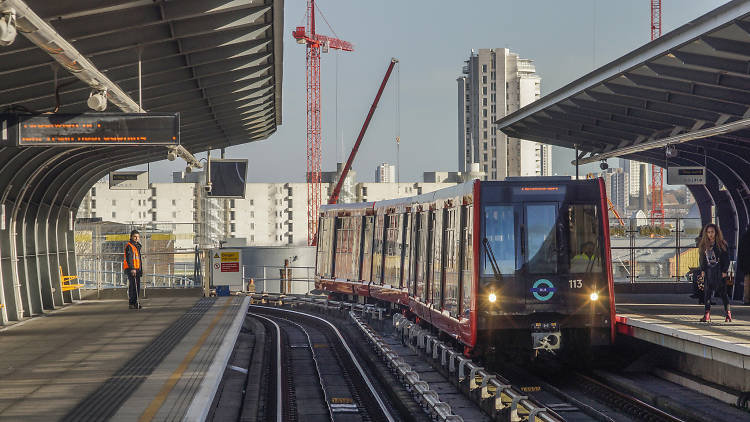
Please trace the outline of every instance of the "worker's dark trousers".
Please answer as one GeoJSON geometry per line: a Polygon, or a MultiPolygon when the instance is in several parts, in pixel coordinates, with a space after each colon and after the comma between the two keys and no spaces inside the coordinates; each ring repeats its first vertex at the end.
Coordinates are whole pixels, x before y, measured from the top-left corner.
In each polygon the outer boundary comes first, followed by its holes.
{"type": "Polygon", "coordinates": [[[129,305],[138,305],[138,295],[140,291],[140,281],[141,277],[137,275],[138,276],[132,276],[128,271],[128,289],[129,305]]]}

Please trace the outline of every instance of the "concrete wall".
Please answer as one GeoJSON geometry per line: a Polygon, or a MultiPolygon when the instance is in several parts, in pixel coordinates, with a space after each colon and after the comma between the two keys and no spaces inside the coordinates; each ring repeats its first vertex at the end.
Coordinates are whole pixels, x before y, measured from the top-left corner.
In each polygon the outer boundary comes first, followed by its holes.
{"type": "Polygon", "coordinates": [[[280,270],[284,265],[285,259],[290,259],[290,264],[292,275],[291,292],[286,292],[296,294],[303,294],[314,288],[313,284],[315,260],[315,247],[303,246],[255,246],[242,248],[242,258],[246,279],[253,278],[255,282],[255,292],[280,293],[280,270]],[[310,278],[309,283],[302,279],[310,278]],[[309,270],[298,267],[310,267],[309,270]]]}

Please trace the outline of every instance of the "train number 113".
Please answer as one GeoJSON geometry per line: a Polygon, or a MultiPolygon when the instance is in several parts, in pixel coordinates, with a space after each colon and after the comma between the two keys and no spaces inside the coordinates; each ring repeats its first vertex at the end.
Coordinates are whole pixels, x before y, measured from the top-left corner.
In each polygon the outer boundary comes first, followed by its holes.
{"type": "Polygon", "coordinates": [[[573,279],[569,280],[569,287],[572,289],[578,289],[582,288],[582,280],[578,279],[573,279]]]}

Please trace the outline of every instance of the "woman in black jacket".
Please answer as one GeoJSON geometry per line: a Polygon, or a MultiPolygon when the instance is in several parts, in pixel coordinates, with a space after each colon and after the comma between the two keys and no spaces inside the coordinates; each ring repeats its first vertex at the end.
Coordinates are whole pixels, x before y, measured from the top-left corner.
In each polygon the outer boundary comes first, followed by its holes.
{"type": "Polygon", "coordinates": [[[700,267],[704,280],[704,293],[705,313],[700,322],[710,322],[710,317],[711,298],[715,291],[722,299],[726,315],[725,322],[731,322],[732,320],[726,283],[727,272],[730,264],[727,248],[727,243],[724,239],[721,231],[714,223],[705,225],[699,244],[700,258],[700,267]]]}

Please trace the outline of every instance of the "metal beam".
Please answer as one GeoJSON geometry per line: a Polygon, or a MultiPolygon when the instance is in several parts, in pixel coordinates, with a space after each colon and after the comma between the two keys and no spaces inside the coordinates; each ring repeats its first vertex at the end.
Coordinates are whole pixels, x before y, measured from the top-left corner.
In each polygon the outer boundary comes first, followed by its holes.
{"type": "Polygon", "coordinates": [[[646,151],[664,147],[668,145],[678,144],[708,137],[732,132],[741,129],[750,127],[750,118],[748,118],[726,124],[661,139],[645,142],[638,144],[616,149],[612,151],[601,153],[591,157],[579,160],[579,164],[583,164],[592,163],[614,157],[646,151]]]}
{"type": "Polygon", "coordinates": [[[20,32],[33,43],[46,52],[56,61],[75,76],[94,89],[102,90],[106,88],[108,100],[125,112],[138,112],[142,111],[136,102],[132,99],[116,84],[98,70],[95,66],[42,19],[37,15],[21,0],[5,0],[0,4],[0,8],[10,8],[15,9],[20,32]]]}

